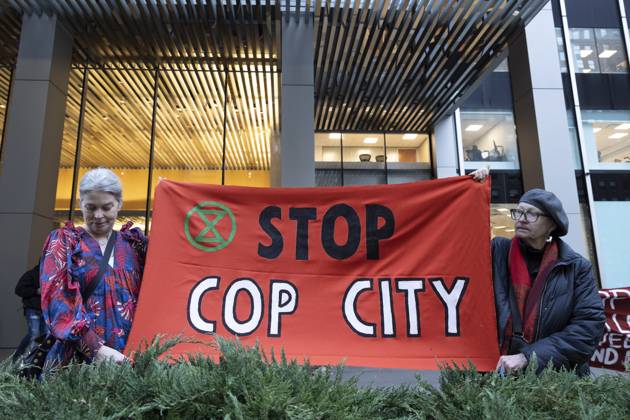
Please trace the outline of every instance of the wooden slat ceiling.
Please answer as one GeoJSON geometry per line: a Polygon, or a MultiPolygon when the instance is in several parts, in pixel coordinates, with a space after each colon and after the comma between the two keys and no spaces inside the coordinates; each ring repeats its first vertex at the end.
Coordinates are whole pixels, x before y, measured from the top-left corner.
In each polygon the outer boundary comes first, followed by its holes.
{"type": "Polygon", "coordinates": [[[224,107],[226,101],[226,165],[228,169],[270,169],[270,138],[279,131],[279,90],[281,67],[280,41],[282,13],[290,10],[293,19],[315,18],[315,126],[317,131],[426,131],[457,101],[505,48],[509,37],[544,5],[545,0],[426,0],[329,0],[246,0],[216,2],[197,0],[0,0],[0,64],[13,61],[16,54],[21,14],[56,14],[75,36],[74,67],[71,77],[61,165],[73,165],[84,66],[90,67],[81,166],[147,168],[156,66],[159,70],[155,167],[186,169],[215,169],[221,166],[224,107]],[[227,98],[224,90],[227,73],[227,98]]]}
{"type": "Polygon", "coordinates": [[[332,0],[316,10],[317,35],[315,65],[316,102],[315,125],[321,131],[426,131],[465,93],[467,88],[496,61],[496,57],[507,47],[507,42],[519,27],[530,20],[547,1],[463,0],[444,1],[384,0],[372,0],[370,8],[361,8],[362,1],[332,0]]]}

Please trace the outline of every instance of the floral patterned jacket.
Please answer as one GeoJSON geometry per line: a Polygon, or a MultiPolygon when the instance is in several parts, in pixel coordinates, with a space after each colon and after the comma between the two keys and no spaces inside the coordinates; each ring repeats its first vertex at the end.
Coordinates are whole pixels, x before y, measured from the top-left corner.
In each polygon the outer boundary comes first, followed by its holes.
{"type": "Polygon", "coordinates": [[[123,352],[130,331],[139,292],[147,246],[147,239],[138,228],[131,229],[131,223],[127,223],[117,234],[113,252],[114,266],[107,265],[103,278],[87,301],[83,302],[81,292],[96,276],[103,255],[97,241],[83,228],[75,228],[70,222],[64,227],[51,232],[45,244],[40,265],[40,278],[43,315],[49,329],[58,340],[48,354],[44,367],[44,373],[55,367],[66,365],[74,357],[90,362],[102,344],[123,352]]]}

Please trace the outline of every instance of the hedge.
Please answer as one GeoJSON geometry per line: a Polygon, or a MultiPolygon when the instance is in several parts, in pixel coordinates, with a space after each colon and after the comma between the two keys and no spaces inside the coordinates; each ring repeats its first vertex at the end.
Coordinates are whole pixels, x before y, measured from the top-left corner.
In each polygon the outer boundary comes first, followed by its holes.
{"type": "Polygon", "coordinates": [[[284,360],[268,360],[255,348],[244,348],[236,342],[217,340],[223,356],[218,364],[205,357],[196,357],[171,363],[159,360],[158,356],[175,344],[176,340],[160,342],[156,340],[148,350],[138,356],[134,366],[109,364],[71,365],[40,381],[26,380],[15,376],[15,368],[7,361],[0,365],[0,419],[27,419],[167,418],[178,419],[215,418],[238,419],[296,418],[303,419],[442,418],[575,419],[630,419],[630,375],[605,375],[595,378],[578,378],[573,373],[548,370],[537,377],[530,368],[520,376],[500,377],[495,374],[480,374],[472,368],[445,367],[442,371],[440,388],[436,389],[419,378],[415,385],[387,388],[360,388],[354,380],[342,381],[342,367],[315,367],[284,360]]]}

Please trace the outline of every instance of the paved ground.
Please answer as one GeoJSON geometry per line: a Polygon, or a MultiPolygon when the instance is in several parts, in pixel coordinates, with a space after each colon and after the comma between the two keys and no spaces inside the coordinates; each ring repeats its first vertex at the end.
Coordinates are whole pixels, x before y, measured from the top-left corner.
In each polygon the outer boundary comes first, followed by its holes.
{"type": "Polygon", "coordinates": [[[417,376],[419,376],[425,381],[437,388],[439,384],[440,375],[438,371],[419,371],[399,369],[379,369],[373,368],[345,367],[343,378],[348,379],[353,377],[357,378],[359,386],[366,387],[388,387],[397,386],[402,384],[413,385],[417,384],[417,376]]]}

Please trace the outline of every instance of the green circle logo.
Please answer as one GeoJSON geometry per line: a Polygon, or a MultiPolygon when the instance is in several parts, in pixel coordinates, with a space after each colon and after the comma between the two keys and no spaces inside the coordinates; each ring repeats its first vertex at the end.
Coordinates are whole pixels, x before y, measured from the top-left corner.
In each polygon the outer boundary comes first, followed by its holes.
{"type": "MultiPolygon", "coordinates": [[[[231,210],[226,206],[220,203],[212,201],[200,202],[187,213],[184,225],[185,234],[190,244],[200,250],[207,252],[214,252],[225,248],[234,238],[236,231],[236,220],[231,210]],[[204,224],[202,229],[195,236],[191,232],[191,220],[198,217],[204,224]],[[229,220],[231,224],[229,232],[226,239],[217,228],[229,220]]],[[[228,229],[221,229],[225,231],[228,229]]]]}

